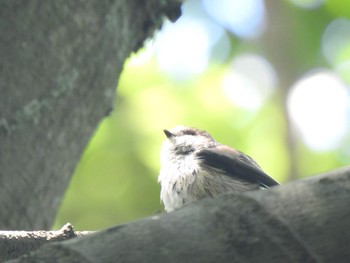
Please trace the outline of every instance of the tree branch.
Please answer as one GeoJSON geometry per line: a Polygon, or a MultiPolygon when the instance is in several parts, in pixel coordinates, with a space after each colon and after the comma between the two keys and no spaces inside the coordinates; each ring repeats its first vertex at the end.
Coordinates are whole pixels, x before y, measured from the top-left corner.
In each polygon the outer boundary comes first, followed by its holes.
{"type": "Polygon", "coordinates": [[[37,231],[0,231],[0,258],[2,261],[18,257],[22,255],[30,252],[38,248],[44,244],[56,241],[61,241],[77,237],[81,237],[94,232],[95,231],[81,231],[75,232],[71,224],[68,223],[59,230],[57,231],[45,231],[41,230],[37,231]]]}
{"type": "Polygon", "coordinates": [[[347,247],[350,242],[350,211],[349,207],[350,195],[350,166],[301,181],[290,183],[266,190],[255,191],[238,194],[229,193],[214,199],[206,199],[188,205],[172,213],[160,215],[104,230],[91,235],[62,242],[55,242],[44,246],[32,253],[12,262],[52,262],[64,259],[67,262],[211,262],[349,262],[350,252],[347,247]]]}

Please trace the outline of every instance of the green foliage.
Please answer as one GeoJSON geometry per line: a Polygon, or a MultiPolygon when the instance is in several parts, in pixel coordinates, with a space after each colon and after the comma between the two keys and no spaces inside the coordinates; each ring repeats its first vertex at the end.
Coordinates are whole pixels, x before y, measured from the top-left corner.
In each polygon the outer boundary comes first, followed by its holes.
{"type": "MultiPolygon", "coordinates": [[[[181,124],[195,127],[209,131],[217,141],[241,150],[254,158],[266,172],[280,182],[287,182],[290,162],[286,135],[287,127],[283,108],[283,98],[277,90],[258,111],[246,110],[234,105],[222,89],[221,83],[223,75],[230,69],[230,65],[211,65],[204,74],[185,82],[176,82],[160,73],[154,57],[142,63],[135,62],[135,54],[126,64],[119,81],[114,112],[102,121],[86,149],[76,170],[62,205],[55,224],[56,228],[69,221],[78,229],[99,229],[155,214],[163,209],[159,199],[159,186],[157,182],[159,167],[159,150],[164,137],[162,130],[181,124]]],[[[298,143],[296,148],[299,163],[298,174],[306,176],[339,166],[340,162],[333,153],[316,154],[307,149],[302,143],[298,143]]],[[[304,47],[314,46],[318,51],[320,34],[305,36],[306,45],[299,45],[300,54],[308,54],[304,47]]],[[[304,25],[297,23],[289,34],[305,35],[304,25]]],[[[318,21],[313,14],[307,27],[311,28],[314,24],[320,32],[318,21]]],[[[327,8],[337,11],[333,3],[338,1],[327,1],[327,8]]],[[[303,10],[303,15],[306,21],[308,16],[303,10]]],[[[343,55],[348,57],[348,50],[343,55]]],[[[304,61],[308,66],[310,61],[304,61]]]]}
{"type": "Polygon", "coordinates": [[[343,17],[350,18],[350,4],[348,0],[327,0],[329,1],[325,1],[325,6],[326,8],[329,12],[331,14],[335,17],[343,17]]]}

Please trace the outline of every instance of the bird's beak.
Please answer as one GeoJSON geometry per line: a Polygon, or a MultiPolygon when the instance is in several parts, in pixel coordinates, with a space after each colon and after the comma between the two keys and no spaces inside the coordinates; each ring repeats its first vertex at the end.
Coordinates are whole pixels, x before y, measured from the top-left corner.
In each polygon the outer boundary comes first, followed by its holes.
{"type": "Polygon", "coordinates": [[[169,131],[165,129],[162,131],[165,133],[166,137],[170,139],[170,138],[174,137],[174,134],[169,131]]]}

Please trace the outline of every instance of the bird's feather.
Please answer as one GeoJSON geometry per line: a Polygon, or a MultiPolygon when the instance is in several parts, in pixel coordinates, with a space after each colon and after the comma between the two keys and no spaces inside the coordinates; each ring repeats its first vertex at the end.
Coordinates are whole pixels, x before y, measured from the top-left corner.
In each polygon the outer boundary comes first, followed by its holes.
{"type": "Polygon", "coordinates": [[[222,170],[226,175],[234,178],[239,180],[246,181],[256,184],[262,187],[270,187],[279,184],[277,182],[265,173],[262,170],[256,162],[250,157],[236,150],[224,145],[220,144],[216,146],[208,149],[201,150],[196,153],[200,161],[199,165],[210,170],[214,168],[215,169],[222,170]]]}

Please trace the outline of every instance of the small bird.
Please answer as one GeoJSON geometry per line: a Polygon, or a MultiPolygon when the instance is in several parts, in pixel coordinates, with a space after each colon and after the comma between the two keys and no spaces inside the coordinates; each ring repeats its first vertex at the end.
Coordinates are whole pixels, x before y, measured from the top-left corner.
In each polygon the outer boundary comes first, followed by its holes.
{"type": "Polygon", "coordinates": [[[163,131],[167,138],[164,142],[161,149],[161,167],[158,181],[161,185],[160,199],[164,204],[166,212],[170,212],[189,202],[199,200],[205,197],[215,197],[225,192],[231,191],[236,192],[241,192],[274,186],[279,184],[275,180],[262,171],[259,165],[249,156],[237,150],[216,142],[208,132],[194,128],[182,126],[178,126],[172,129],[163,131]]]}

